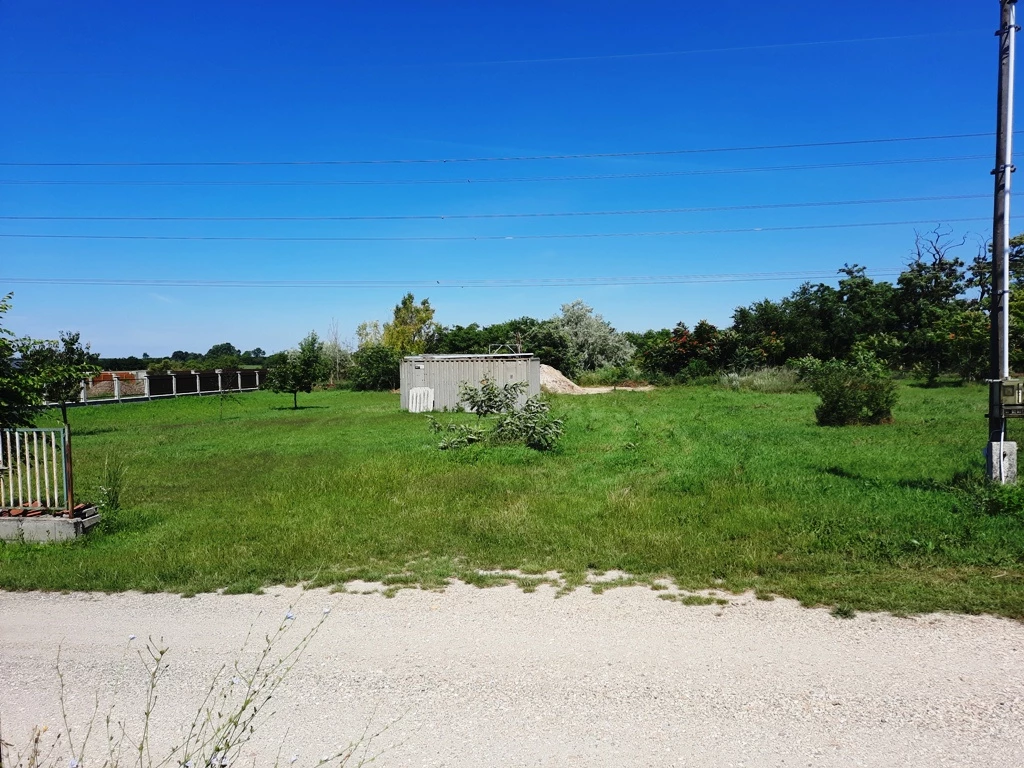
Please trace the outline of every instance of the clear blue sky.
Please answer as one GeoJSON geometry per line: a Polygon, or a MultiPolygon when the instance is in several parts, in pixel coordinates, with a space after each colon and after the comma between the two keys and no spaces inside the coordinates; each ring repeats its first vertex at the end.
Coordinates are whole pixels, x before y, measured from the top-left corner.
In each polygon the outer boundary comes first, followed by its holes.
{"type": "MultiPolygon", "coordinates": [[[[101,2],[0,1],[0,181],[102,181],[106,184],[0,184],[0,215],[10,217],[135,216],[382,216],[538,213],[734,206],[991,193],[993,138],[675,155],[445,164],[267,166],[58,166],[10,164],[423,159],[676,150],[988,132],[994,130],[997,2],[680,2],[101,2]],[[743,173],[549,181],[506,181],[511,178],[649,173],[972,156],[974,160],[743,173]],[[507,179],[491,183],[335,185],[239,185],[208,182],[438,180],[507,179]],[[128,181],[180,182],[129,186],[128,181]]],[[[203,351],[216,342],[279,350],[336,319],[345,337],[364,319],[386,320],[405,288],[253,288],[14,284],[10,278],[435,281],[435,287],[411,289],[432,301],[441,324],[491,323],[523,315],[551,317],[562,303],[581,297],[623,331],[706,319],[726,325],[736,305],[789,293],[801,280],[676,285],[497,288],[447,288],[436,281],[566,278],[833,270],[848,262],[897,270],[907,260],[916,225],[636,237],[517,239],[524,236],[781,227],[914,220],[922,230],[952,219],[991,216],[991,201],[979,199],[827,207],[547,218],[349,221],[134,221],[0,220],[0,234],[368,238],[506,236],[514,239],[330,241],[0,238],[0,292],[16,290],[8,327],[38,338],[73,328],[104,355],[203,351]]],[[[952,223],[957,232],[987,234],[990,222],[952,223]]]]}

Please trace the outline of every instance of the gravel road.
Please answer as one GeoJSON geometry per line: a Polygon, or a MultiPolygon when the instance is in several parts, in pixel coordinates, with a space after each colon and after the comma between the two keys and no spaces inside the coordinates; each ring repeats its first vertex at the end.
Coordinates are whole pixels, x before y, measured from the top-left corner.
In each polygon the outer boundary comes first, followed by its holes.
{"type": "Polygon", "coordinates": [[[619,588],[597,595],[583,589],[557,599],[547,586],[529,595],[511,587],[481,589],[456,583],[443,592],[404,590],[395,597],[276,588],[261,596],[202,596],[0,593],[0,712],[5,740],[24,745],[31,725],[59,725],[59,699],[55,663],[59,646],[73,721],[85,721],[98,691],[105,702],[116,684],[117,712],[141,713],[144,672],[127,649],[153,635],[171,648],[154,719],[156,745],[167,744],[190,718],[215,670],[235,659],[251,626],[258,637],[275,627],[293,605],[295,638],[331,608],[327,621],[274,700],[275,713],[246,748],[246,762],[272,763],[280,748],[284,766],[296,754],[298,768],[371,729],[389,726],[369,747],[382,766],[975,766],[1024,766],[1024,624],[988,617],[934,615],[911,618],[861,614],[848,621],[783,600],[759,601],[750,596],[733,597],[730,606],[688,606],[664,600],[646,587],[619,588]]]}

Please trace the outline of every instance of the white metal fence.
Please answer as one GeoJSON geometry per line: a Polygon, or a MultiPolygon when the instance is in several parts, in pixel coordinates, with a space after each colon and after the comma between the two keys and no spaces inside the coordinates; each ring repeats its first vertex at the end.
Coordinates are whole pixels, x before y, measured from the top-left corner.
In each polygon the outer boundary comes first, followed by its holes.
{"type": "Polygon", "coordinates": [[[64,428],[26,428],[20,429],[0,430],[0,506],[47,510],[63,510],[67,508],[67,491],[68,483],[64,428]]]}

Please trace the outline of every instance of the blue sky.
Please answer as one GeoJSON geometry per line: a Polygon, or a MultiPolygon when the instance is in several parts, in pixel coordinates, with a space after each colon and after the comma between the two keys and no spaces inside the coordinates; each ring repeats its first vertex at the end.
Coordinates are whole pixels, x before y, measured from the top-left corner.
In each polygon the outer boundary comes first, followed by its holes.
{"type": "MultiPolygon", "coordinates": [[[[106,163],[420,159],[586,154],[739,147],[992,132],[995,118],[997,1],[813,3],[600,2],[414,3],[392,2],[0,2],[0,164],[0,217],[141,217],[402,216],[617,211],[991,194],[991,136],[935,141],[606,158],[429,164],[260,166],[44,165],[106,163]],[[719,170],[966,157],[978,159],[732,173],[693,173],[719,170]],[[511,182],[537,177],[610,175],[630,178],[511,182]]],[[[622,331],[707,319],[726,325],[735,306],[789,293],[801,279],[733,283],[492,288],[447,287],[468,280],[832,271],[849,261],[889,271],[906,263],[916,230],[967,217],[983,220],[949,224],[958,233],[987,236],[992,202],[981,198],[922,202],[605,216],[377,221],[90,221],[1,219],[0,234],[273,238],[393,238],[362,240],[150,240],[0,237],[0,292],[16,291],[7,325],[19,333],[43,338],[73,328],[105,355],[202,351],[217,342],[279,350],[336,320],[345,337],[364,319],[386,320],[410,280],[417,298],[429,297],[442,324],[492,323],[523,315],[551,317],[561,304],[581,297],[622,331]],[[37,278],[116,280],[295,280],[388,281],[387,287],[253,288],[22,284],[12,280],[37,278]],[[748,230],[916,220],[917,225],[769,231],[748,230]],[[724,229],[732,233],[615,237],[538,237],[724,229]],[[393,239],[482,236],[512,239],[452,240],[393,239]]]]}

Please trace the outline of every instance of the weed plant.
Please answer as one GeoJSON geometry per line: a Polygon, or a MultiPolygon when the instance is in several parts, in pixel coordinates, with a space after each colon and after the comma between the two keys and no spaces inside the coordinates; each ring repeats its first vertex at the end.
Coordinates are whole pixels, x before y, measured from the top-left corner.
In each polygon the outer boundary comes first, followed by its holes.
{"type": "MultiPolygon", "coordinates": [[[[166,748],[154,744],[153,734],[161,719],[157,704],[161,681],[168,675],[168,648],[151,639],[136,651],[147,681],[143,710],[131,717],[120,711],[113,699],[101,713],[99,692],[89,721],[74,724],[68,710],[68,686],[57,654],[57,673],[60,684],[60,728],[52,733],[47,727],[35,727],[24,747],[17,749],[0,734],[0,765],[4,768],[213,768],[230,768],[240,761],[243,749],[252,741],[258,729],[272,714],[267,710],[276,691],[327,620],[329,609],[325,609],[317,622],[291,647],[283,647],[295,614],[290,610],[275,631],[267,636],[252,665],[243,664],[244,646],[232,664],[223,666],[212,679],[191,720],[175,730],[177,742],[166,748]]],[[[365,732],[360,740],[329,753],[311,764],[316,768],[365,764],[372,740],[381,734],[365,732]]],[[[128,650],[130,655],[136,637],[130,637],[128,650]]]]}

